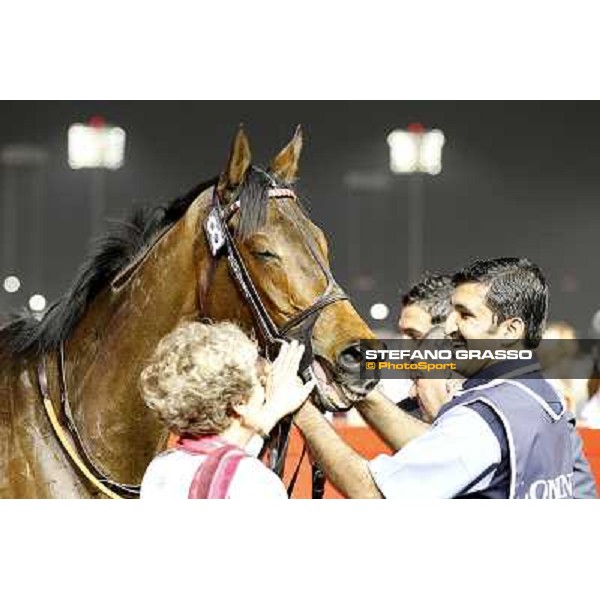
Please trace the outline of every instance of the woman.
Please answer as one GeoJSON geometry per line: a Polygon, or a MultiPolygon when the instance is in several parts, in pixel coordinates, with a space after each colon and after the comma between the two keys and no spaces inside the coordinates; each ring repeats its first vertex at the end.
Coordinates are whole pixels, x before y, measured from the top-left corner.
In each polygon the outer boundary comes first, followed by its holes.
{"type": "Polygon", "coordinates": [[[162,453],[151,462],[142,480],[141,499],[213,498],[246,499],[288,498],[281,480],[255,457],[270,431],[281,418],[300,407],[313,390],[314,382],[302,384],[297,374],[304,347],[294,341],[284,344],[272,366],[259,356],[257,344],[248,338],[238,326],[229,322],[210,324],[190,322],[181,325],[163,339],[141,375],[140,384],[144,401],[179,439],[175,448],[162,453]]]}

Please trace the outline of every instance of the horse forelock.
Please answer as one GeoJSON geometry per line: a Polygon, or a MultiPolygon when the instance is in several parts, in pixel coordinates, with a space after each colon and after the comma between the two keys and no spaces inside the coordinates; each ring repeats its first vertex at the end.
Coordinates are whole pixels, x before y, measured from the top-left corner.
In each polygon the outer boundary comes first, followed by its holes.
{"type": "Polygon", "coordinates": [[[255,166],[251,166],[248,171],[237,193],[237,197],[240,202],[240,220],[236,232],[236,237],[242,241],[266,225],[269,199],[269,189],[275,186],[286,189],[292,189],[289,184],[282,181],[271,174],[255,166]]]}

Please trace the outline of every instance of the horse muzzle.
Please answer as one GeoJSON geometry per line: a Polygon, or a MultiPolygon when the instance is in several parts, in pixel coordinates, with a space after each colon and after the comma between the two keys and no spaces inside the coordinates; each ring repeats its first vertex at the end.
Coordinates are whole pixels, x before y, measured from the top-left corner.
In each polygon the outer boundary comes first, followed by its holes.
{"type": "MultiPolygon", "coordinates": [[[[322,409],[335,412],[346,411],[353,407],[355,403],[365,398],[368,393],[373,390],[379,381],[379,377],[375,373],[371,376],[361,378],[361,362],[362,350],[359,343],[350,344],[337,355],[333,364],[321,355],[317,354],[312,366],[317,379],[319,391],[316,399],[322,409]]],[[[373,346],[379,344],[378,340],[373,340],[373,346]]]]}

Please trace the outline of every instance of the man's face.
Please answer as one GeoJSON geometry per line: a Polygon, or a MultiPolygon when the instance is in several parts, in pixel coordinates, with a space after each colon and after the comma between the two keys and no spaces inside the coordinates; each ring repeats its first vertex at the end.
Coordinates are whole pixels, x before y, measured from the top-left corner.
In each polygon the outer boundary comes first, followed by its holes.
{"type": "MultiPolygon", "coordinates": [[[[465,283],[457,286],[452,297],[452,310],[446,322],[446,335],[455,342],[455,347],[467,349],[478,349],[493,348],[488,344],[478,344],[476,340],[495,340],[501,337],[501,332],[493,313],[486,303],[487,285],[480,283],[465,283]]],[[[490,360],[457,361],[457,369],[463,376],[471,376],[489,364],[490,360]]]]}
{"type": "Polygon", "coordinates": [[[423,338],[432,327],[432,322],[431,315],[424,309],[416,304],[412,304],[403,308],[398,321],[398,329],[402,339],[409,339],[418,340],[423,338]]]}

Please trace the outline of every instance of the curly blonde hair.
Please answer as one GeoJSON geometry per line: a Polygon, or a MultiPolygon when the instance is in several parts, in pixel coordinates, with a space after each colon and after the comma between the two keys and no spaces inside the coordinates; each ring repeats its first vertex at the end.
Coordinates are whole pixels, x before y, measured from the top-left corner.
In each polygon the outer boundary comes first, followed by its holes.
{"type": "Polygon", "coordinates": [[[248,401],[258,381],[256,367],[258,356],[258,346],[236,324],[229,322],[210,324],[195,322],[188,322],[179,326],[161,340],[140,377],[140,386],[144,401],[170,429],[180,433],[186,432],[201,435],[222,433],[231,424],[234,414],[234,406],[248,401]]]}

